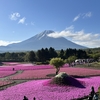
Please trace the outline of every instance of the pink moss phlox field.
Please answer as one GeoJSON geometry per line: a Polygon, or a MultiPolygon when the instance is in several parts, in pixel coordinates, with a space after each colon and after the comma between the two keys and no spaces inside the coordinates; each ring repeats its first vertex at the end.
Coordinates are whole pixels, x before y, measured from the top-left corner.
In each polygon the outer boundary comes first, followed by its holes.
{"type": "MultiPolygon", "coordinates": [[[[23,73],[19,74],[15,75],[17,76],[12,76],[11,79],[26,79],[41,78],[50,78],[50,77],[46,75],[52,74],[50,75],[55,74],[56,70],[56,69],[53,68],[49,69],[41,69],[40,67],[40,70],[25,70],[23,73]]],[[[65,72],[69,75],[82,76],[87,76],[100,75],[100,70],[97,70],[85,68],[81,68],[67,67],[63,67],[65,68],[61,68],[60,71],[61,72],[65,72]]]]}
{"type": "MultiPolygon", "coordinates": [[[[2,66],[0,66],[0,71],[5,71],[3,70],[7,71],[12,70],[14,68],[16,70],[31,70],[44,69],[50,69],[54,67],[50,65],[36,65],[31,63],[27,64],[23,64],[15,62],[3,62],[4,65],[2,66]]],[[[67,64],[65,64],[61,67],[69,67],[69,65],[67,64]]]]}
{"type": "Polygon", "coordinates": [[[77,78],[77,80],[82,81],[86,82],[85,83],[85,87],[87,88],[79,88],[71,86],[49,86],[45,85],[47,86],[42,85],[51,79],[40,80],[36,80],[24,83],[14,86],[10,87],[5,90],[0,91],[0,99],[3,100],[23,100],[24,95],[28,97],[29,100],[33,100],[33,97],[36,97],[36,100],[70,100],[76,98],[80,98],[85,96],[89,94],[91,90],[91,86],[94,86],[95,91],[97,91],[99,86],[100,86],[100,76],[96,77],[84,78],[77,78]]]}
{"type": "Polygon", "coordinates": [[[16,75],[11,77],[10,79],[35,79],[33,78],[37,79],[40,78],[38,79],[43,78],[49,78],[49,77],[45,75],[49,74],[50,71],[52,75],[54,72],[55,74],[55,69],[41,69],[39,70],[25,70],[23,73],[19,74],[16,75]]]}
{"type": "Polygon", "coordinates": [[[20,63],[14,62],[1,62],[5,65],[16,65],[20,63]]]}
{"type": "Polygon", "coordinates": [[[70,67],[66,68],[61,68],[60,72],[65,72],[70,75],[74,75],[83,76],[90,76],[93,75],[91,76],[96,75],[100,75],[100,70],[93,69],[85,68],[79,68],[70,67]]]}
{"type": "Polygon", "coordinates": [[[16,73],[16,71],[0,71],[0,78],[4,78],[3,77],[11,75],[16,73]]]}
{"type": "Polygon", "coordinates": [[[14,70],[17,70],[15,71],[20,70],[34,70],[47,69],[52,69],[54,67],[50,65],[37,65],[23,64],[17,64],[19,65],[9,66],[2,66],[0,67],[0,71],[6,71],[13,70],[14,67],[14,70]]]}
{"type": "MultiPolygon", "coordinates": [[[[4,65],[9,66],[13,65],[18,66],[34,66],[35,64],[30,63],[26,64],[28,63],[23,64],[16,62],[2,62],[4,65]]],[[[69,67],[69,63],[68,65],[67,63],[62,66],[64,67],[69,67]]],[[[38,66],[40,66],[39,64],[38,66]]]]}
{"type": "MultiPolygon", "coordinates": [[[[89,94],[91,90],[90,91],[91,86],[94,86],[96,92],[100,84],[100,76],[96,76],[98,77],[79,78],[75,78],[78,80],[83,84],[85,88],[81,88],[73,86],[61,86],[50,84],[49,85],[50,79],[38,80],[31,81],[14,86],[10,87],[5,90],[0,91],[0,100],[23,100],[24,95],[25,95],[30,99],[28,100],[33,100],[33,97],[36,97],[36,100],[70,100],[76,98],[80,98],[85,96],[89,94]]],[[[18,65],[6,66],[0,66],[0,70],[6,73],[11,72],[9,71],[15,72],[18,70],[23,70],[23,72],[15,75],[9,78],[14,79],[32,79],[37,78],[35,79],[45,78],[49,78],[48,74],[49,75],[55,75],[56,70],[53,66],[49,65],[40,65],[22,64],[16,64],[18,65]],[[13,69],[13,67],[16,71],[12,71],[13,69]]],[[[85,76],[100,75],[100,70],[90,69],[86,68],[82,68],[68,67],[67,65],[60,69],[60,72],[65,72],[69,75],[81,76],[85,76]]]]}

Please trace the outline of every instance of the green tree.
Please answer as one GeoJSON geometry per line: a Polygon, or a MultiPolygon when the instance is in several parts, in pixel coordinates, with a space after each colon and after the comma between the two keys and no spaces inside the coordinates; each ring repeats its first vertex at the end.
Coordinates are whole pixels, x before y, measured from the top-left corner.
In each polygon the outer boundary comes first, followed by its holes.
{"type": "Polygon", "coordinates": [[[94,61],[98,61],[100,56],[100,53],[95,53],[97,54],[92,54],[92,59],[93,57],[94,61]]]}
{"type": "Polygon", "coordinates": [[[56,69],[56,76],[60,70],[60,66],[61,68],[64,64],[65,63],[63,59],[59,58],[52,58],[50,61],[50,65],[53,65],[56,69]]]}
{"type": "Polygon", "coordinates": [[[24,61],[27,62],[29,61],[28,56],[29,56],[29,52],[26,52],[25,56],[24,54],[24,61]]]}
{"type": "Polygon", "coordinates": [[[65,56],[66,60],[69,56],[73,55],[72,50],[73,49],[68,48],[70,49],[66,49],[65,52],[65,56]]]}
{"type": "Polygon", "coordinates": [[[82,59],[87,58],[87,54],[86,51],[79,49],[77,52],[77,58],[82,59]]]}
{"type": "Polygon", "coordinates": [[[41,63],[42,59],[42,54],[41,50],[38,50],[36,53],[37,61],[40,61],[41,63]]]}
{"type": "Polygon", "coordinates": [[[75,56],[71,56],[67,58],[69,59],[66,60],[67,64],[68,62],[70,67],[70,64],[76,60],[78,58],[75,56]]]}
{"type": "Polygon", "coordinates": [[[50,47],[49,50],[49,54],[51,59],[52,58],[59,56],[58,55],[54,48],[50,47]]]}
{"type": "Polygon", "coordinates": [[[45,48],[45,56],[46,60],[50,60],[50,57],[48,48],[45,48]]]}
{"type": "Polygon", "coordinates": [[[18,57],[18,54],[13,52],[11,54],[12,59],[16,61],[17,61],[18,57]]]}
{"type": "Polygon", "coordinates": [[[60,58],[64,59],[65,58],[64,55],[64,51],[65,50],[61,49],[58,55],[60,58]]]}
{"type": "Polygon", "coordinates": [[[46,61],[46,53],[44,48],[42,48],[41,51],[42,58],[41,61],[44,62],[46,61]]]}
{"type": "Polygon", "coordinates": [[[30,51],[28,56],[28,60],[33,63],[35,61],[36,57],[34,51],[30,51]]]}
{"type": "Polygon", "coordinates": [[[5,60],[7,61],[11,60],[11,54],[8,52],[6,52],[5,55],[5,60]]]}

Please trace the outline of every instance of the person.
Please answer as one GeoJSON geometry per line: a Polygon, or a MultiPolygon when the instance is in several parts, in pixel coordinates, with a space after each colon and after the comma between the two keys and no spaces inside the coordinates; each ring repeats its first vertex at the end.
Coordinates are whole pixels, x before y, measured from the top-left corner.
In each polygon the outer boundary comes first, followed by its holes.
{"type": "Polygon", "coordinates": [[[15,70],[13,67],[13,72],[15,70]]]}
{"type": "Polygon", "coordinates": [[[28,99],[25,95],[23,100],[28,100],[28,99]]]}
{"type": "Polygon", "coordinates": [[[91,88],[91,93],[90,94],[92,97],[92,99],[95,93],[93,85],[91,88]]]}
{"type": "Polygon", "coordinates": [[[96,92],[93,97],[93,100],[98,100],[98,96],[96,92]]]}
{"type": "Polygon", "coordinates": [[[88,100],[93,100],[94,95],[95,93],[93,85],[91,88],[91,91],[89,95],[88,100]]]}
{"type": "Polygon", "coordinates": [[[35,96],[33,99],[34,100],[36,100],[35,96]]]}
{"type": "Polygon", "coordinates": [[[92,100],[92,97],[90,93],[88,99],[88,100],[92,100]]]}

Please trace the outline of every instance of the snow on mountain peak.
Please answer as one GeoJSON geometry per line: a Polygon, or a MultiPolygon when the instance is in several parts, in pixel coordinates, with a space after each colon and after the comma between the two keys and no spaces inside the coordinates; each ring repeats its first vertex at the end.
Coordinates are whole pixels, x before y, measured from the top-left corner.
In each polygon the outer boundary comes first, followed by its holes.
{"type": "Polygon", "coordinates": [[[44,31],[39,34],[37,34],[37,36],[38,40],[39,40],[44,37],[48,35],[49,34],[54,33],[54,31],[50,30],[46,30],[44,31]]]}

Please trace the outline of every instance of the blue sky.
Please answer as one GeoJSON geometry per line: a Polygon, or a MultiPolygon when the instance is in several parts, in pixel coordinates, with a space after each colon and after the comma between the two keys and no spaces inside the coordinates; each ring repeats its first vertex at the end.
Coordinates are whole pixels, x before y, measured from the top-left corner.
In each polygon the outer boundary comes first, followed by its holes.
{"type": "Polygon", "coordinates": [[[22,41],[27,39],[45,30],[52,30],[56,32],[48,36],[55,37],[63,36],[66,38],[78,44],[89,47],[93,48],[94,47],[100,47],[100,27],[99,29],[100,23],[100,9],[99,4],[100,6],[100,0],[0,0],[0,45],[7,45],[11,43],[14,43],[22,41]]]}

